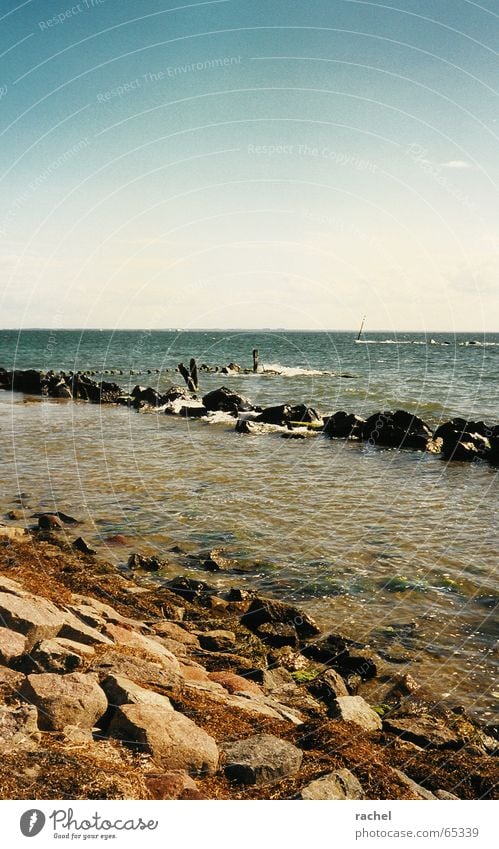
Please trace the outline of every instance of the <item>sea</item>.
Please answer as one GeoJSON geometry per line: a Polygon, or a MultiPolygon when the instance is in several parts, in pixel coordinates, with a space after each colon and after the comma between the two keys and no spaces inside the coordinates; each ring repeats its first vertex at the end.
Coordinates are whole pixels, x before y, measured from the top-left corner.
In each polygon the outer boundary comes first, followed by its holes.
{"type": "MultiPolygon", "coordinates": [[[[80,519],[79,533],[102,557],[125,569],[131,551],[159,556],[168,563],[153,580],[184,574],[226,590],[232,586],[257,590],[304,606],[323,626],[381,650],[393,674],[409,673],[440,697],[462,705],[487,722],[497,722],[498,684],[499,518],[498,470],[485,463],[446,463],[439,457],[409,450],[392,450],[317,436],[302,440],[283,440],[280,434],[245,435],[234,432],[234,419],[218,413],[205,420],[190,420],[120,407],[36,398],[0,391],[1,476],[0,517],[15,508],[28,528],[35,523],[33,512],[60,510],[80,519]],[[231,563],[227,571],[207,574],[193,557],[215,549],[231,563]]],[[[0,332],[0,367],[93,372],[94,379],[116,380],[128,391],[138,384],[163,390],[183,382],[176,369],[180,361],[220,368],[232,363],[251,370],[253,348],[259,351],[260,370],[257,374],[200,372],[200,395],[223,384],[258,404],[305,403],[325,414],[343,410],[365,416],[380,410],[406,409],[434,426],[455,416],[499,424],[499,334],[393,333],[323,333],[282,330],[173,330],[8,330],[0,332]]]]}

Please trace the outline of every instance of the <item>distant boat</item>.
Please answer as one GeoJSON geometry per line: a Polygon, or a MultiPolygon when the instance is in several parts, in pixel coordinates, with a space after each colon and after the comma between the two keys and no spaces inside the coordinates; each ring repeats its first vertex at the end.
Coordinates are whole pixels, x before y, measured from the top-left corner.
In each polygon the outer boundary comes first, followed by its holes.
{"type": "Polygon", "coordinates": [[[358,335],[355,341],[358,342],[362,341],[361,340],[361,337],[365,322],[366,318],[366,316],[364,316],[362,320],[358,335]]]}

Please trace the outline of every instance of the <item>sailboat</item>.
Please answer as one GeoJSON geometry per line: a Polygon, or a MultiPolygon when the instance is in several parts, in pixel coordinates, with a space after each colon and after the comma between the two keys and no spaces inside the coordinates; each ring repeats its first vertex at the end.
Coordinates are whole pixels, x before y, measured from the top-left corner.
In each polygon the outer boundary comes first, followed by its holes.
{"type": "Polygon", "coordinates": [[[358,335],[354,342],[358,343],[363,341],[365,341],[361,339],[362,332],[364,327],[366,316],[364,316],[362,320],[358,335]]]}

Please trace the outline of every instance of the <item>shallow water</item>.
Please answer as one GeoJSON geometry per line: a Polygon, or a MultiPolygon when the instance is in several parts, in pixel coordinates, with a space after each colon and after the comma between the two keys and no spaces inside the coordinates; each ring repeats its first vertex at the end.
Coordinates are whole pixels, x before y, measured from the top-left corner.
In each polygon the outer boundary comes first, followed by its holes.
{"type": "MultiPolygon", "coordinates": [[[[185,560],[167,551],[176,545],[190,553],[216,546],[239,561],[241,572],[226,575],[191,572],[215,585],[256,587],[302,603],[326,626],[411,655],[411,673],[441,694],[448,693],[489,720],[497,702],[494,677],[497,661],[497,584],[499,498],[497,471],[485,464],[445,464],[440,458],[409,451],[390,451],[317,437],[301,441],[282,440],[279,435],[253,437],[235,434],[232,422],[206,423],[83,403],[32,400],[16,394],[0,393],[0,429],[3,445],[1,511],[20,506],[12,501],[20,491],[28,493],[26,516],[38,509],[60,509],[85,521],[78,531],[105,556],[123,565],[131,549],[168,556],[171,574],[186,572],[185,560]],[[394,642],[388,626],[415,621],[417,628],[394,642]],[[116,532],[129,536],[129,546],[113,547],[104,541],[116,532]]],[[[462,413],[498,422],[495,388],[499,348],[420,345],[355,345],[350,338],[335,338],[336,360],[320,348],[315,334],[301,334],[300,347],[283,340],[266,360],[289,368],[353,373],[356,378],[337,378],[330,375],[230,376],[202,375],[203,391],[225,383],[259,403],[308,400],[325,412],[343,408],[360,412],[401,405],[435,423],[442,415],[462,413]],[[373,350],[394,352],[376,369],[373,350]],[[491,356],[495,375],[488,371],[491,356]]],[[[242,341],[211,333],[211,343],[192,336],[182,348],[181,334],[162,361],[148,352],[141,370],[161,368],[160,374],[139,376],[142,383],[163,387],[179,381],[178,375],[163,370],[196,353],[200,361],[221,365],[242,358],[242,341]]],[[[123,350],[104,364],[101,347],[84,353],[88,367],[131,369],[123,350]]],[[[46,366],[33,348],[29,364],[26,343],[18,349],[16,367],[46,366]]],[[[5,339],[3,365],[13,367],[12,346],[8,360],[5,339]]],[[[251,352],[253,336],[244,335],[245,350],[251,352]]],[[[51,366],[71,368],[67,357],[51,366]]],[[[122,375],[122,382],[138,382],[138,376],[122,375]]],[[[258,338],[262,361],[264,337],[258,338]]]]}

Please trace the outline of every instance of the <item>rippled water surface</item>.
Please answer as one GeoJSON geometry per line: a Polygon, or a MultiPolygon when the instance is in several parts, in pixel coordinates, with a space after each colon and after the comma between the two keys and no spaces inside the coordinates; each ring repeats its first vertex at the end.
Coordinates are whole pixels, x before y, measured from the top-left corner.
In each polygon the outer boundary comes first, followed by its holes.
{"type": "MultiPolygon", "coordinates": [[[[487,464],[445,464],[440,458],[409,451],[390,451],[317,437],[301,441],[282,440],[279,436],[236,435],[230,422],[183,421],[163,415],[70,402],[54,402],[0,392],[0,431],[2,435],[2,511],[18,507],[14,500],[20,491],[28,493],[26,519],[36,509],[59,509],[85,520],[79,532],[106,557],[125,564],[130,550],[163,554],[171,561],[171,573],[186,572],[185,559],[169,550],[178,545],[187,553],[217,547],[238,561],[239,571],[223,575],[192,574],[222,586],[254,586],[304,604],[323,624],[378,645],[410,660],[412,673],[441,693],[449,693],[490,720],[497,701],[495,678],[497,654],[498,476],[487,464]],[[116,532],[128,535],[128,546],[112,547],[104,541],[116,532]],[[416,629],[402,636],[391,626],[415,621],[416,629]]],[[[202,376],[202,391],[225,383],[260,404],[307,401],[326,413],[340,408],[363,413],[401,406],[435,423],[443,416],[462,414],[498,423],[497,390],[499,343],[499,337],[436,337],[434,345],[423,337],[391,337],[378,334],[359,346],[346,334],[97,333],[33,331],[22,334],[4,333],[0,342],[0,366],[124,371],[107,379],[165,387],[180,381],[173,368],[193,355],[211,365],[250,364],[252,347],[259,347],[261,361],[283,373],[278,375],[202,376]]]]}

